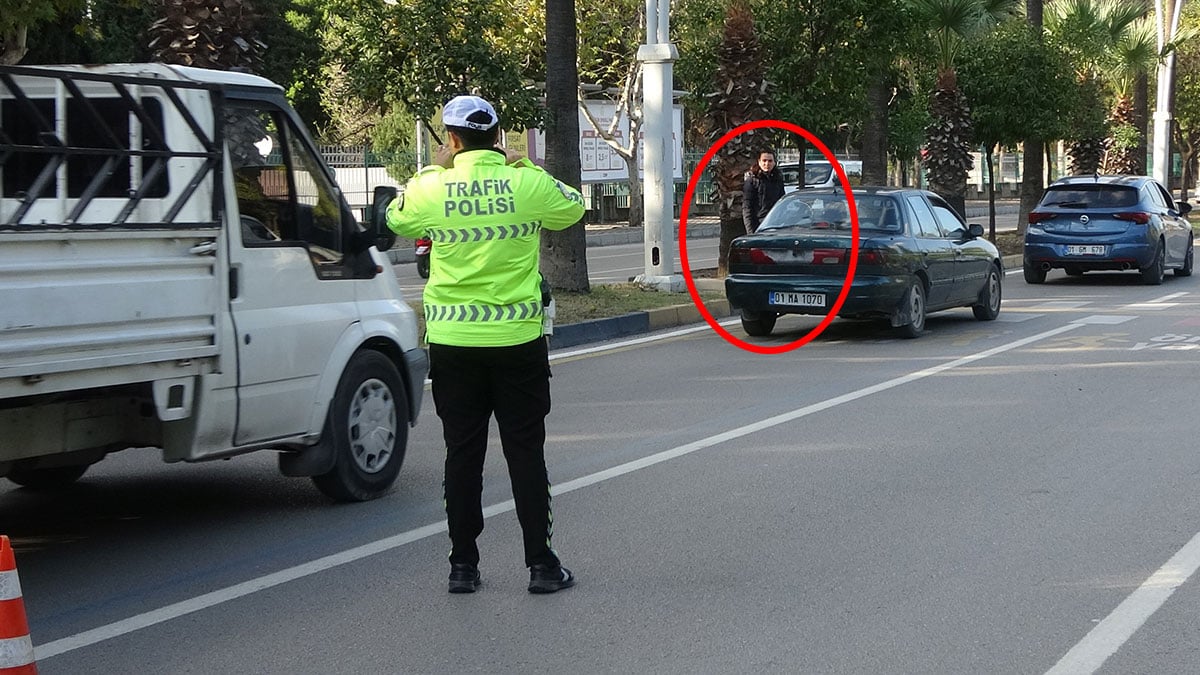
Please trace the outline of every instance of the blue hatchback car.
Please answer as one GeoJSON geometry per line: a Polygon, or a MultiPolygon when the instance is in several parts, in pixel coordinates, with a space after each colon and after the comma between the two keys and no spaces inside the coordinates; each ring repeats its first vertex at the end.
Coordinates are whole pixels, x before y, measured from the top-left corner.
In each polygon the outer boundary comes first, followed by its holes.
{"type": "Polygon", "coordinates": [[[1060,268],[1073,277],[1095,270],[1137,270],[1146,284],[1160,285],[1168,268],[1178,276],[1190,276],[1193,268],[1193,231],[1186,217],[1192,207],[1185,202],[1175,202],[1165,188],[1152,178],[1144,176],[1096,176],[1066,177],[1055,182],[1047,188],[1038,206],[1029,214],[1024,243],[1023,269],[1026,282],[1032,284],[1044,283],[1048,270],[1060,268]]]}

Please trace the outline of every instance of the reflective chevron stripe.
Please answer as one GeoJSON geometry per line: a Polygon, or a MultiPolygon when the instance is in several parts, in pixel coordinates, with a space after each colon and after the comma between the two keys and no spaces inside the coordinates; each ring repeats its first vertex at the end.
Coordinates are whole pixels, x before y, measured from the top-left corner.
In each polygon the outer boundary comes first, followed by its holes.
{"type": "Polygon", "coordinates": [[[434,243],[468,243],[525,237],[536,235],[541,229],[541,221],[533,221],[525,223],[497,226],[490,226],[466,228],[431,228],[427,231],[429,236],[434,243]]]}
{"type": "Polygon", "coordinates": [[[470,322],[481,322],[526,320],[540,317],[542,313],[542,307],[539,300],[508,305],[446,305],[424,304],[424,314],[427,321],[470,322]]]}

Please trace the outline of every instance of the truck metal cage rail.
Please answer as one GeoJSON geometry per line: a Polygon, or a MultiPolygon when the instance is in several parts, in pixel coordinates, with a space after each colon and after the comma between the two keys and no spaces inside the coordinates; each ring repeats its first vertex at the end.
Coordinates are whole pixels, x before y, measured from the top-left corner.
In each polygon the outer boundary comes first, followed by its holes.
{"type": "Polygon", "coordinates": [[[162,201],[151,218],[157,228],[217,228],[220,192],[199,196],[196,189],[205,184],[220,186],[221,180],[206,182],[209,172],[221,171],[222,125],[212,122],[224,99],[220,85],[172,79],[97,72],[84,68],[0,66],[0,230],[81,229],[146,226],[130,219],[147,199],[162,201]],[[190,107],[185,99],[189,90],[207,90],[209,106],[190,107]],[[166,123],[187,128],[191,133],[166,134],[166,123]],[[209,200],[205,208],[185,208],[193,198],[209,200]]]}

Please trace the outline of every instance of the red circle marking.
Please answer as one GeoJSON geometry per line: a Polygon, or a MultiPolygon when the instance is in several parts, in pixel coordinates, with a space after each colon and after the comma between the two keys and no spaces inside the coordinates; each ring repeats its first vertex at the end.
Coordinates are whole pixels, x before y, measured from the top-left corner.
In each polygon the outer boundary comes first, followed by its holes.
{"type": "Polygon", "coordinates": [[[759,120],[740,125],[722,136],[704,155],[691,176],[681,207],[679,230],[679,245],[682,270],[690,296],[698,310],[712,329],[732,345],[751,352],[763,354],[785,353],[809,343],[828,327],[841,308],[849,292],[858,261],[859,224],[856,206],[846,174],[834,155],[822,141],[801,126],[778,120],[759,120]],[[818,325],[796,341],[774,347],[753,344],[740,339],[730,333],[716,321],[699,296],[688,262],[686,240],[686,226],[689,208],[698,180],[714,156],[722,147],[739,134],[761,128],[779,128],[801,136],[820,150],[836,171],[846,197],[851,219],[852,242],[847,273],[838,296],[822,320],[818,325]]]}

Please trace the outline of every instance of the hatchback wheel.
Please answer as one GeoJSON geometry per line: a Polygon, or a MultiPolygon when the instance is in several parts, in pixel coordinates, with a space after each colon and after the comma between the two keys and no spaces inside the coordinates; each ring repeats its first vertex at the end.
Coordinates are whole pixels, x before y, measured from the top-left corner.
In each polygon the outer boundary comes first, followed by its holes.
{"type": "Polygon", "coordinates": [[[740,315],[743,328],[749,336],[758,337],[766,336],[770,334],[774,327],[778,316],[772,312],[756,312],[748,310],[741,310],[740,315]]]}
{"type": "Polygon", "coordinates": [[[979,303],[972,307],[974,315],[979,321],[990,321],[996,319],[1000,311],[1002,290],[1000,276],[997,270],[993,265],[990,269],[987,279],[979,296],[979,303]]]}
{"type": "Polygon", "coordinates": [[[1174,270],[1174,276],[1185,277],[1192,275],[1194,252],[1194,240],[1190,236],[1187,249],[1182,267],[1178,268],[1174,270]]]}
{"type": "Polygon", "coordinates": [[[926,315],[926,306],[923,283],[918,278],[912,284],[904,300],[903,308],[907,313],[909,322],[899,327],[898,331],[901,336],[909,339],[918,337],[924,331],[926,315]]]}
{"type": "Polygon", "coordinates": [[[1024,278],[1027,284],[1043,284],[1046,278],[1046,271],[1028,261],[1024,261],[1023,268],[1024,278]]]}
{"type": "Polygon", "coordinates": [[[1155,256],[1151,263],[1147,267],[1140,270],[1142,281],[1149,285],[1159,285],[1163,283],[1165,272],[1165,258],[1162,241],[1160,240],[1156,248],[1155,256]]]}

